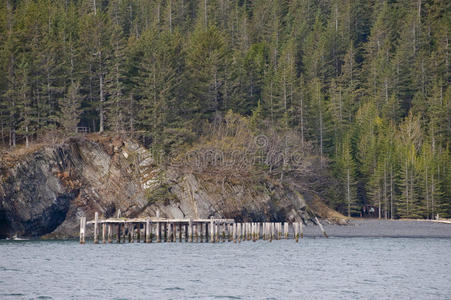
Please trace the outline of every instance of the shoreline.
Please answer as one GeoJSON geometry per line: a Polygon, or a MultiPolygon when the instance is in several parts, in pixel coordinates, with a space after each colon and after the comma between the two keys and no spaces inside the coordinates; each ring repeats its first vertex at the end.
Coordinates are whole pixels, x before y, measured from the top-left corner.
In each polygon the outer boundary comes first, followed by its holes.
{"type": "MultiPolygon", "coordinates": [[[[448,220],[423,220],[403,219],[395,220],[373,219],[350,218],[347,225],[328,224],[326,221],[323,225],[326,232],[330,237],[381,237],[404,238],[451,238],[451,222],[448,220]]],[[[311,237],[318,237],[323,236],[317,226],[305,226],[304,231],[304,236],[311,237]]]]}
{"type": "MultiPolygon", "coordinates": [[[[326,232],[329,237],[352,238],[358,237],[363,238],[451,238],[451,222],[448,220],[418,220],[408,219],[388,220],[351,218],[346,225],[333,224],[323,221],[321,222],[326,232]]],[[[319,226],[313,225],[304,226],[304,237],[324,238],[319,226]]],[[[57,238],[41,237],[20,237],[20,239],[31,241],[39,241],[78,240],[78,237],[61,237],[57,238]]],[[[8,241],[21,241],[18,239],[11,239],[8,241]]]]}

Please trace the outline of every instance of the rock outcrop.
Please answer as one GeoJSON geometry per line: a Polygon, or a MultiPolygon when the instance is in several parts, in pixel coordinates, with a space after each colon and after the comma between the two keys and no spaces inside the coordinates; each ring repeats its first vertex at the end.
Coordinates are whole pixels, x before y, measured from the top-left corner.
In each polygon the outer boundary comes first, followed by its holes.
{"type": "Polygon", "coordinates": [[[94,135],[87,138],[72,138],[59,145],[45,146],[14,160],[2,158],[0,184],[0,238],[10,237],[14,235],[23,236],[73,237],[78,236],[79,216],[85,216],[90,220],[97,210],[102,217],[110,217],[116,215],[119,209],[124,217],[155,216],[158,209],[161,217],[177,218],[190,217],[196,218],[225,217],[240,220],[308,220],[307,204],[312,196],[292,189],[288,186],[275,184],[270,179],[239,180],[207,174],[196,174],[180,167],[164,166],[156,161],[150,151],[133,141],[94,135]]]}

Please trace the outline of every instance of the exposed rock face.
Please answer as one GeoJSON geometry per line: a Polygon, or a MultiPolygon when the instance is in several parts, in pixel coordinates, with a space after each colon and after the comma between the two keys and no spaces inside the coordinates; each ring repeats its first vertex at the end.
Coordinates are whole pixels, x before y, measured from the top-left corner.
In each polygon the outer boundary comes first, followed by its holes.
{"type": "Polygon", "coordinates": [[[162,217],[176,218],[191,217],[195,218],[224,217],[240,220],[266,220],[305,219],[306,202],[301,194],[285,186],[273,186],[269,181],[261,180],[258,185],[241,182],[233,182],[225,178],[196,175],[188,171],[171,167],[158,167],[150,151],[132,141],[95,136],[88,139],[74,138],[60,145],[44,147],[21,158],[18,164],[8,166],[3,163],[1,168],[0,195],[0,238],[14,236],[40,236],[48,234],[54,237],[65,237],[78,236],[79,216],[85,216],[92,220],[95,210],[103,217],[112,217],[120,209],[122,216],[128,217],[147,216],[155,216],[158,209],[162,217]]]}

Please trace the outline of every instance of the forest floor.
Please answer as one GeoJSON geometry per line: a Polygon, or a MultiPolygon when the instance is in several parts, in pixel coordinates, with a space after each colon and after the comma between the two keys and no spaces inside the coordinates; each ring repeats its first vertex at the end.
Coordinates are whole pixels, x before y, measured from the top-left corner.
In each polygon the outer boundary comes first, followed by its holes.
{"type": "MultiPolygon", "coordinates": [[[[344,226],[332,224],[324,224],[324,229],[330,237],[388,237],[411,238],[451,238],[451,223],[448,219],[442,221],[448,221],[448,223],[426,220],[387,220],[355,218],[348,221],[348,225],[344,226]]],[[[304,226],[304,235],[311,237],[321,237],[322,235],[320,229],[316,226],[304,226]]]]}

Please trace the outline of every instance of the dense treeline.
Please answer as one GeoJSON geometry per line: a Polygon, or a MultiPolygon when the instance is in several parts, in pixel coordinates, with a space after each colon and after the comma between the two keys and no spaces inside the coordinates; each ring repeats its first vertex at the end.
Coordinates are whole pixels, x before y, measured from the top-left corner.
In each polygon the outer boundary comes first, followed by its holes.
{"type": "Polygon", "coordinates": [[[449,86],[449,70],[450,2],[441,0],[257,0],[5,0],[0,2],[0,92],[1,142],[7,146],[39,140],[49,135],[75,133],[78,127],[86,127],[92,132],[112,131],[132,135],[167,152],[202,135],[203,124],[222,118],[230,110],[241,115],[264,119],[275,128],[295,130],[303,142],[313,143],[318,154],[325,159],[341,187],[330,194],[330,203],[346,214],[356,214],[363,205],[374,205],[380,218],[451,216],[451,90],[449,86]]]}

